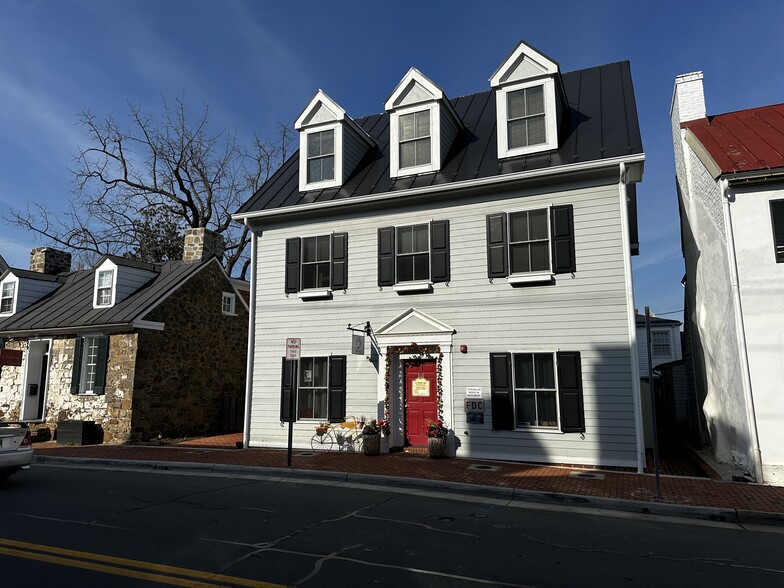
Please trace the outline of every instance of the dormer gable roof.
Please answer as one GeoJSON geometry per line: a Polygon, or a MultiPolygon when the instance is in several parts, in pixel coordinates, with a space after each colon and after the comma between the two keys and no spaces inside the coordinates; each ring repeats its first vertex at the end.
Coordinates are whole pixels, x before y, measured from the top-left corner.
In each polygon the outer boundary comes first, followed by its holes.
{"type": "Polygon", "coordinates": [[[295,130],[300,131],[306,128],[324,124],[340,122],[350,125],[369,146],[374,146],[375,142],[370,137],[346,112],[342,107],[341,107],[320,88],[296,120],[294,126],[295,130]]]}
{"type": "Polygon", "coordinates": [[[497,87],[507,83],[518,82],[539,77],[556,75],[560,73],[560,67],[557,62],[521,40],[517,46],[497,69],[489,79],[491,87],[497,87]]]}
{"type": "Polygon", "coordinates": [[[397,85],[387,100],[384,105],[385,110],[390,111],[401,106],[405,106],[418,103],[444,99],[444,92],[434,83],[415,67],[411,67],[406,74],[397,85]]]}

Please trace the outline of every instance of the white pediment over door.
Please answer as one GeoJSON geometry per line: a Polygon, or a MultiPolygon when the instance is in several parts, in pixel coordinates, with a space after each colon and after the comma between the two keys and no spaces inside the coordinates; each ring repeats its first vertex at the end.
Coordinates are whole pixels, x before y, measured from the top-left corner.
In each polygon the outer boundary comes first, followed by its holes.
{"type": "Polygon", "coordinates": [[[412,337],[418,335],[446,335],[450,336],[456,332],[453,328],[438,320],[414,308],[410,308],[403,313],[380,328],[376,333],[377,337],[392,336],[411,335],[412,337]]]}

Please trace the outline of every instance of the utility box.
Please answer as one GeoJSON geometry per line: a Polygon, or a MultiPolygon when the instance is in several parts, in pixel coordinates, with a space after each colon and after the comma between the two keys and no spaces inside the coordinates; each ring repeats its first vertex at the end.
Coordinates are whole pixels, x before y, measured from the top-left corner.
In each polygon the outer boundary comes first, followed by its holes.
{"type": "Polygon", "coordinates": [[[101,428],[93,421],[60,421],[57,426],[56,435],[58,445],[84,445],[97,444],[102,442],[101,428]]]}

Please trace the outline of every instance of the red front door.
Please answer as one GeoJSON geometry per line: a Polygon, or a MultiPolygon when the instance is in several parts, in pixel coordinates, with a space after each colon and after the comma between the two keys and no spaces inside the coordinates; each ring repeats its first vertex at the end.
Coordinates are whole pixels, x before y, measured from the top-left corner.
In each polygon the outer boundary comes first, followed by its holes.
{"type": "Polygon", "coordinates": [[[404,360],[403,364],[405,383],[406,407],[405,421],[406,427],[406,445],[427,445],[427,438],[425,428],[428,422],[438,420],[437,376],[435,360],[404,360]]]}

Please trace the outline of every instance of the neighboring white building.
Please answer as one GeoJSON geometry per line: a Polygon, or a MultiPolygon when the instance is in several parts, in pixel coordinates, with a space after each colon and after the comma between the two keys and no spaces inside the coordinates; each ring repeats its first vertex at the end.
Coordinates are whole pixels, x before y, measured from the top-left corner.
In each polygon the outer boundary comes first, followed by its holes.
{"type": "Polygon", "coordinates": [[[308,448],[317,423],[350,415],[391,419],[390,449],[426,444],[425,422],[440,417],[450,426],[450,448],[456,455],[535,462],[616,466],[642,469],[644,465],[631,259],[636,252],[636,182],[641,180],[644,161],[629,64],[622,62],[562,74],[556,61],[521,42],[491,77],[488,91],[450,100],[434,82],[412,67],[384,104],[385,113],[355,120],[320,90],[296,121],[301,147],[234,215],[253,231],[253,273],[249,398],[245,444],[258,447],[286,447],[289,403],[295,403],[294,446],[308,448]],[[370,335],[353,356],[351,326],[370,324],[370,335]],[[286,338],[302,339],[300,366],[284,357],[286,338]],[[466,398],[483,398],[485,414],[466,413],[466,398]]]}
{"type": "Polygon", "coordinates": [[[706,117],[701,71],[676,77],[671,114],[686,270],[686,320],[692,341],[696,383],[716,460],[733,464],[759,481],[784,485],[784,406],[781,389],[784,378],[784,229],[784,104],[706,117]]]}

